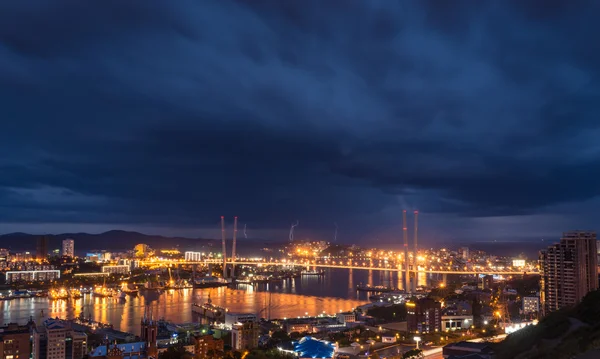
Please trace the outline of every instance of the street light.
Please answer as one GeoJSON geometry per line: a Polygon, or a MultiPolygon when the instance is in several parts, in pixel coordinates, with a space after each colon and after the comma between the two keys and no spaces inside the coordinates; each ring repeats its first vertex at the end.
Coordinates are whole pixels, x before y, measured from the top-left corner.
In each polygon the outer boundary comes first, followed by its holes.
{"type": "Polygon", "coordinates": [[[419,342],[421,341],[421,337],[417,336],[416,335],[413,339],[415,340],[416,344],[416,349],[419,349],[419,342]]]}

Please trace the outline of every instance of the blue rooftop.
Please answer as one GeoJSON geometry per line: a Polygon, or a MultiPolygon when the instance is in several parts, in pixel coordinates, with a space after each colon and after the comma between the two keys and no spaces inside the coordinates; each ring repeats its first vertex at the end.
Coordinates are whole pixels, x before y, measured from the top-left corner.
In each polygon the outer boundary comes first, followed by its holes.
{"type": "Polygon", "coordinates": [[[294,342],[294,351],[298,354],[299,358],[333,358],[335,350],[335,344],[325,341],[319,340],[309,336],[307,336],[296,342],[294,342]]]}
{"type": "Polygon", "coordinates": [[[64,323],[61,320],[49,318],[44,321],[44,326],[48,329],[63,329],[66,327],[64,323]]]}
{"type": "MultiPolygon", "coordinates": [[[[117,344],[117,347],[124,352],[125,355],[132,353],[136,353],[141,352],[145,349],[145,342],[135,342],[132,343],[117,344]]],[[[102,345],[93,349],[89,354],[90,357],[101,357],[107,355],[107,345],[102,345]]],[[[110,345],[111,349],[114,345],[110,345]]]]}

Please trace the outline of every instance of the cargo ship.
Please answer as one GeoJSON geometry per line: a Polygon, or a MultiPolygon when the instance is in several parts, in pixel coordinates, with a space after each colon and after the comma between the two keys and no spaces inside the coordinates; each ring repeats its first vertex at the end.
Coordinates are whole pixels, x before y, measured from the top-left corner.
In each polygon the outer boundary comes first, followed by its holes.
{"type": "Polygon", "coordinates": [[[224,322],[225,318],[225,314],[228,310],[226,308],[219,306],[213,304],[209,293],[208,298],[206,303],[202,304],[192,303],[192,313],[194,313],[201,316],[214,321],[224,322]]]}
{"type": "Polygon", "coordinates": [[[371,292],[376,293],[380,293],[396,291],[397,289],[380,285],[375,286],[367,285],[357,285],[357,288],[356,286],[357,291],[371,292]]]}
{"type": "Polygon", "coordinates": [[[201,277],[203,278],[198,278],[194,280],[193,285],[194,288],[212,288],[225,286],[229,285],[229,282],[221,278],[209,277],[201,277]]]}

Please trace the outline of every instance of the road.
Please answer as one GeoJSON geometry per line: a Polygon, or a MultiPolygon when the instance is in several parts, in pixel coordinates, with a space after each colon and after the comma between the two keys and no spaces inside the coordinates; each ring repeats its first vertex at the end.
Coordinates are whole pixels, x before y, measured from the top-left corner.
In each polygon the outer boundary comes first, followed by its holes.
{"type": "MultiPolygon", "coordinates": [[[[414,346],[408,346],[399,345],[395,346],[376,351],[382,359],[388,356],[398,355],[398,354],[414,348],[414,346]]],[[[427,348],[423,349],[423,354],[425,359],[443,359],[442,347],[436,347],[434,348],[427,348]]],[[[506,336],[506,334],[502,334],[488,339],[486,340],[496,341],[503,340],[506,336]]],[[[485,340],[483,339],[480,338],[476,339],[468,340],[471,342],[481,342],[485,340]]]]}

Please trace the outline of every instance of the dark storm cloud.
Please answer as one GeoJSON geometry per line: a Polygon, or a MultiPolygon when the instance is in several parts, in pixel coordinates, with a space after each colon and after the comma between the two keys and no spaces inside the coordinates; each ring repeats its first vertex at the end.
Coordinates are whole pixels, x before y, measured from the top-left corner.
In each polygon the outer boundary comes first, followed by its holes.
{"type": "Polygon", "coordinates": [[[396,218],[401,207],[470,216],[527,215],[569,202],[590,200],[600,194],[598,182],[600,151],[598,143],[600,44],[592,38],[598,31],[599,4],[592,2],[481,2],[307,1],[299,2],[233,1],[121,2],[42,1],[0,4],[0,102],[3,126],[0,132],[0,214],[5,222],[127,223],[170,226],[213,225],[220,214],[237,215],[261,228],[282,228],[299,218],[306,228],[330,228],[335,220],[359,237],[382,223],[396,218]]]}

